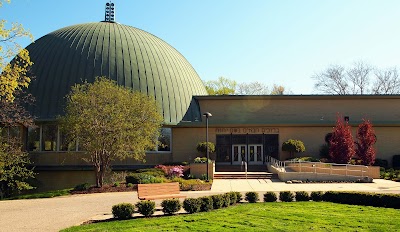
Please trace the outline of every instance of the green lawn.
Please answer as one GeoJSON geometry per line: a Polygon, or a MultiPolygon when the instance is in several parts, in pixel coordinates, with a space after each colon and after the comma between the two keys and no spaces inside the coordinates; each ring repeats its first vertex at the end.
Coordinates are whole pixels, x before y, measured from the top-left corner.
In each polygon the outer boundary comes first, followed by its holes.
{"type": "Polygon", "coordinates": [[[51,198],[61,196],[70,195],[70,190],[73,190],[71,189],[63,189],[61,190],[57,190],[45,192],[40,193],[26,194],[3,199],[6,200],[24,199],[28,199],[45,198],[51,198]]]}
{"type": "Polygon", "coordinates": [[[207,213],[203,213],[147,218],[139,218],[123,221],[117,221],[98,223],[68,228],[62,231],[177,231],[289,231],[389,231],[400,231],[400,210],[385,208],[372,207],[348,205],[323,202],[304,202],[276,203],[258,203],[252,204],[246,203],[224,209],[216,210],[207,213]]]}

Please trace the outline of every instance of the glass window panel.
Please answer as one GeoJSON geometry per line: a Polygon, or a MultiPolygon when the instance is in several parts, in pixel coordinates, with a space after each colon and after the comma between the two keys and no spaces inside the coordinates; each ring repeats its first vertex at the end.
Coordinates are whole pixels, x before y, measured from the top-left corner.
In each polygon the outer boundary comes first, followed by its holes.
{"type": "Polygon", "coordinates": [[[42,150],[45,151],[56,151],[57,149],[57,125],[42,125],[42,150]]]}
{"type": "Polygon", "coordinates": [[[257,161],[262,161],[262,147],[263,146],[259,145],[257,147],[257,161]]]}
{"type": "Polygon", "coordinates": [[[29,127],[28,130],[28,151],[39,151],[40,149],[40,129],[39,127],[35,128],[29,127]]]}
{"type": "Polygon", "coordinates": [[[160,132],[159,142],[158,147],[158,151],[171,151],[171,128],[162,128],[160,132]]]}
{"type": "Polygon", "coordinates": [[[76,141],[69,138],[64,134],[61,131],[60,134],[60,151],[76,151],[76,141]]]}

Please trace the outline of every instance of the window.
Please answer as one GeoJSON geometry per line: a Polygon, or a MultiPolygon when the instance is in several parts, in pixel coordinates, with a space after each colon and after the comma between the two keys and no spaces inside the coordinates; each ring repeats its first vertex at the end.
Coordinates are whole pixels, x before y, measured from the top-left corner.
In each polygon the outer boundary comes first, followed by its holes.
{"type": "Polygon", "coordinates": [[[158,138],[159,144],[158,142],[158,147],[157,151],[171,151],[171,128],[162,128],[161,130],[159,140],[158,138]]]}
{"type": "Polygon", "coordinates": [[[28,130],[28,151],[40,151],[40,129],[39,127],[35,128],[29,127],[28,130]]]}
{"type": "Polygon", "coordinates": [[[58,129],[57,125],[42,125],[42,151],[57,151],[57,141],[58,129]]]}
{"type": "Polygon", "coordinates": [[[62,151],[76,151],[77,149],[77,143],[76,141],[72,139],[67,137],[65,134],[60,131],[60,145],[59,150],[62,151]]]}

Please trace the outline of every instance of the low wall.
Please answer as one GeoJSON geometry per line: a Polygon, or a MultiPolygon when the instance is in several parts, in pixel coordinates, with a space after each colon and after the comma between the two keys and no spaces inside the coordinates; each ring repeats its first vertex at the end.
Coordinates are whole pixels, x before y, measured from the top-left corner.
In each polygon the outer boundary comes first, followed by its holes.
{"type": "MultiPolygon", "coordinates": [[[[205,163],[190,163],[190,174],[194,176],[196,178],[201,178],[202,176],[203,175],[207,173],[207,167],[205,163]]],[[[215,171],[215,163],[208,163],[208,169],[209,167],[208,174],[210,179],[213,179],[215,171]]]]}
{"type": "Polygon", "coordinates": [[[376,179],[380,179],[380,167],[376,166],[347,165],[349,166],[331,164],[325,163],[318,163],[286,163],[286,168],[291,171],[295,172],[306,173],[314,173],[339,176],[337,175],[346,176],[354,176],[359,178],[367,176],[376,179]]]}
{"type": "Polygon", "coordinates": [[[301,181],[354,181],[368,179],[367,177],[346,176],[342,175],[335,175],[320,173],[309,173],[289,172],[279,172],[278,175],[279,179],[282,181],[300,180],[301,181]]]}

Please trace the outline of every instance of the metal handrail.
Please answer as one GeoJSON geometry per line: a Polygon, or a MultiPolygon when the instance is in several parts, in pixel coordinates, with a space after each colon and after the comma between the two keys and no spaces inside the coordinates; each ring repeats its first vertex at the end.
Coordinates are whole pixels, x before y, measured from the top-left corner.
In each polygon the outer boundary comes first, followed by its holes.
{"type": "Polygon", "coordinates": [[[322,173],[316,170],[329,170],[329,175],[341,175],[339,174],[335,174],[334,171],[345,171],[345,176],[360,176],[358,175],[351,175],[351,173],[357,172],[361,172],[361,177],[364,177],[364,174],[368,172],[368,166],[360,165],[343,164],[331,163],[327,163],[315,162],[295,160],[281,161],[267,155],[266,161],[276,168],[282,172],[286,172],[288,168],[298,167],[300,169],[295,172],[304,173],[322,173]],[[333,167],[339,167],[337,166],[345,167],[345,169],[336,169],[333,167]],[[351,167],[360,167],[356,170],[352,170],[351,167]],[[326,167],[319,167],[323,165],[326,167]],[[311,169],[313,171],[306,171],[311,169]]]}
{"type": "Polygon", "coordinates": [[[245,168],[245,177],[247,180],[247,162],[246,161],[242,161],[242,166],[246,167],[245,168]]]}

